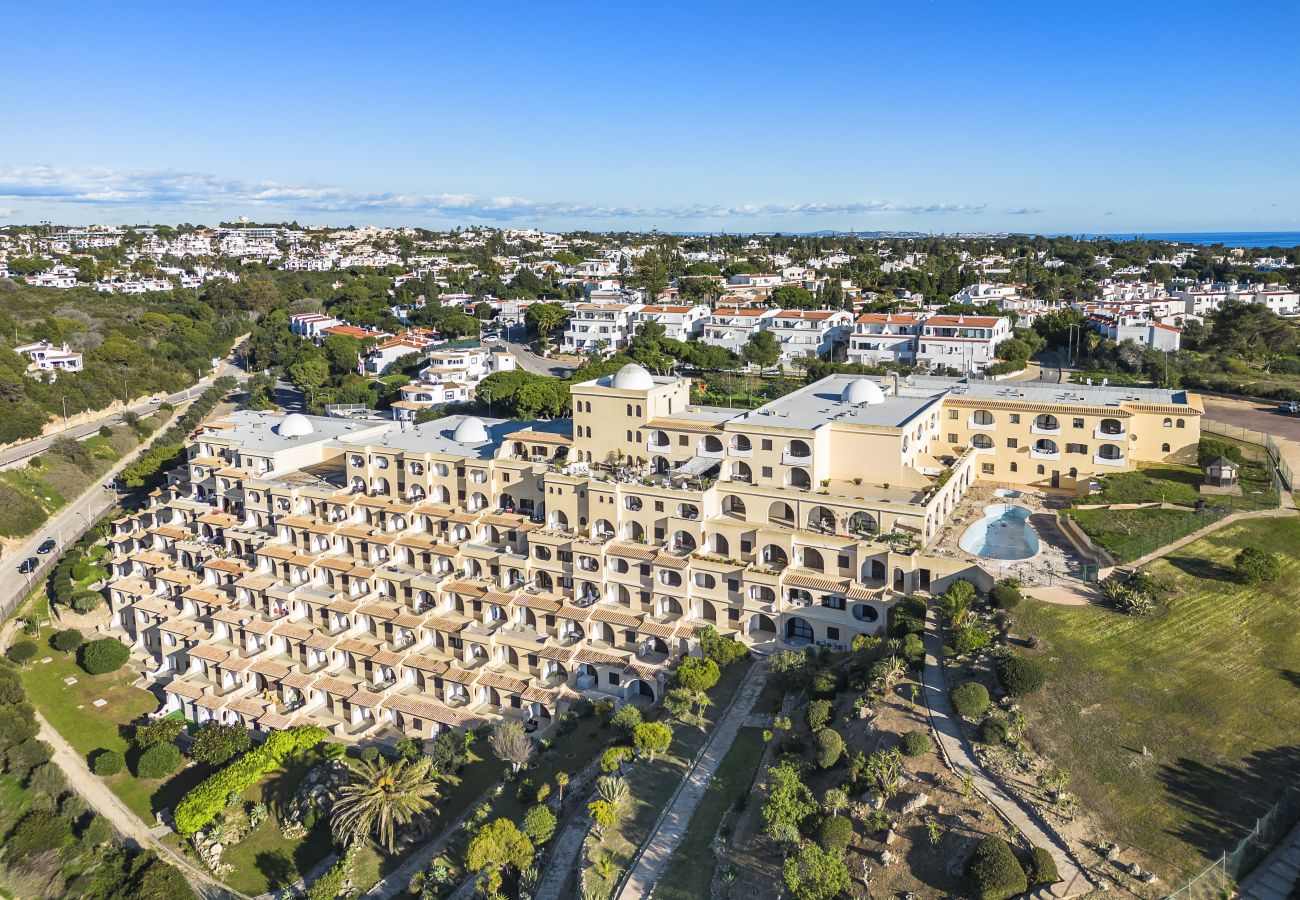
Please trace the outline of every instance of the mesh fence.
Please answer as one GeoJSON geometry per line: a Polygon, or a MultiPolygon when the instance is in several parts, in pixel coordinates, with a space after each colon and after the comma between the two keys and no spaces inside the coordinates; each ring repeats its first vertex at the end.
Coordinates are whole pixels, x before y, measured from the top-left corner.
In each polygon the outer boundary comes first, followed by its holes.
{"type": "Polygon", "coordinates": [[[1221,857],[1179,889],[1168,896],[1167,900],[1216,900],[1233,896],[1236,883],[1259,864],[1270,851],[1281,842],[1300,819],[1300,788],[1293,786],[1287,788],[1280,801],[1256,821],[1251,831],[1232,849],[1223,853],[1221,857]]]}

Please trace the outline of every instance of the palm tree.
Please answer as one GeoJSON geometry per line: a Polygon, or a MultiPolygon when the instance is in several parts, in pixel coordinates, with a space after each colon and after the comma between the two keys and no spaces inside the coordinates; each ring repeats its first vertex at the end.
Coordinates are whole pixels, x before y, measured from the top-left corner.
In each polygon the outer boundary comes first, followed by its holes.
{"type": "Polygon", "coordinates": [[[363,840],[373,833],[392,853],[396,827],[408,825],[415,816],[429,809],[438,789],[430,757],[425,756],[413,761],[406,759],[390,760],[383,757],[374,762],[358,761],[351,762],[351,781],[341,788],[331,813],[331,829],[336,842],[347,845],[363,840]]]}

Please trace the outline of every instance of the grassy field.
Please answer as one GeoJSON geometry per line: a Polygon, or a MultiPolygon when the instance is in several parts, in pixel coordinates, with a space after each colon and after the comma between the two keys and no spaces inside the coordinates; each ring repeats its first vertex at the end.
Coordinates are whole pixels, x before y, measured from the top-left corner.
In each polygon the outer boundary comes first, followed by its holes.
{"type": "Polygon", "coordinates": [[[1189,509],[1142,508],[1121,510],[1101,509],[1066,510],[1062,513],[1074,519],[1093,542],[1107,551],[1120,563],[1130,562],[1182,538],[1214,522],[1217,516],[1210,512],[1199,513],[1189,509]]]}
{"type": "Polygon", "coordinates": [[[1203,499],[1208,505],[1225,505],[1243,509],[1275,508],[1279,500],[1266,468],[1249,463],[1241,468],[1242,496],[1202,494],[1198,488],[1202,480],[1202,473],[1198,467],[1166,464],[1143,465],[1135,471],[1109,474],[1101,478],[1101,491],[1078,501],[1088,505],[1146,503],[1169,503],[1190,506],[1203,499]]]}
{"type": "Polygon", "coordinates": [[[1031,601],[1015,612],[1017,633],[1043,639],[1053,673],[1047,689],[1022,701],[1030,718],[1032,740],[1071,775],[1070,789],[1079,793],[1083,807],[1103,820],[1111,837],[1135,847],[1148,857],[1150,867],[1172,884],[1235,845],[1300,770],[1300,576],[1300,517],[1240,522],[1197,541],[1150,566],[1153,573],[1173,579],[1174,590],[1168,604],[1148,619],[1128,618],[1104,608],[1054,606],[1031,601]],[[1238,549],[1249,544],[1271,547],[1284,554],[1283,574],[1275,584],[1252,588],[1232,582],[1229,568],[1238,549]]]}
{"type": "Polygon", "coordinates": [[[700,801],[683,838],[655,891],[655,896],[664,900],[690,900],[709,896],[717,862],[711,844],[725,813],[735,800],[749,791],[765,747],[760,728],[742,728],[700,801]]]}
{"type": "MultiPolygon", "coordinates": [[[[709,691],[713,704],[708,711],[708,730],[679,725],[675,727],[673,741],[668,754],[652,763],[637,761],[626,772],[631,808],[618,827],[606,831],[593,858],[604,854],[612,859],[620,875],[625,870],[639,847],[649,836],[660,813],[670,800],[673,792],[684,777],[691,761],[705,743],[709,733],[733,697],[750,665],[743,660],[728,667],[717,685],[709,691]]],[[[607,890],[613,887],[616,877],[602,884],[607,890]]],[[[591,873],[591,882],[602,881],[591,873]]]]}
{"type": "MultiPolygon", "coordinates": [[[[89,676],[77,663],[75,656],[50,649],[48,642],[54,629],[43,629],[39,642],[45,651],[23,671],[24,683],[34,705],[74,749],[89,760],[97,749],[113,749],[127,754],[129,743],[123,732],[126,726],[158,708],[159,702],[152,692],[132,686],[138,675],[130,663],[115,672],[89,676]],[[100,707],[93,704],[99,698],[108,702],[100,707]],[[64,678],[76,678],[75,684],[67,685],[64,678]],[[50,663],[39,662],[46,657],[52,658],[50,663]]],[[[144,822],[153,824],[155,811],[173,805],[183,793],[203,778],[206,771],[197,766],[181,770],[166,780],[140,780],[132,774],[129,770],[103,780],[144,822]]]]}

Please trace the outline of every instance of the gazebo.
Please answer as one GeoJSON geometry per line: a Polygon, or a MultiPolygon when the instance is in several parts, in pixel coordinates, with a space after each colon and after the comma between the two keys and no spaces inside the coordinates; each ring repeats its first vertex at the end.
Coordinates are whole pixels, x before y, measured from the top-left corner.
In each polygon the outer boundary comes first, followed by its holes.
{"type": "Polygon", "coordinates": [[[1239,465],[1223,456],[1219,456],[1208,462],[1203,468],[1204,484],[1213,487],[1232,487],[1238,485],[1239,473],[1239,465]]]}

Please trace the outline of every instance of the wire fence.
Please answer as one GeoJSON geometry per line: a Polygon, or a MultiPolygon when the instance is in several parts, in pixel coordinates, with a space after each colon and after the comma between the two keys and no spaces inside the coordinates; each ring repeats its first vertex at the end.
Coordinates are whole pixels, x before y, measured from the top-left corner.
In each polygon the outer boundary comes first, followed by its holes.
{"type": "Polygon", "coordinates": [[[1201,429],[1203,433],[1227,437],[1249,444],[1257,445],[1263,450],[1262,454],[1249,447],[1242,448],[1249,458],[1261,459],[1266,454],[1286,489],[1290,490],[1294,484],[1291,468],[1282,454],[1280,449],[1270,434],[1225,423],[1202,420],[1201,429]]]}
{"type": "Polygon", "coordinates": [[[1255,867],[1284,838],[1300,819],[1300,788],[1290,785],[1277,804],[1257,820],[1250,833],[1243,837],[1233,849],[1225,851],[1219,858],[1180,889],[1169,895],[1165,900],[1216,900],[1232,896],[1234,885],[1255,867]]]}

